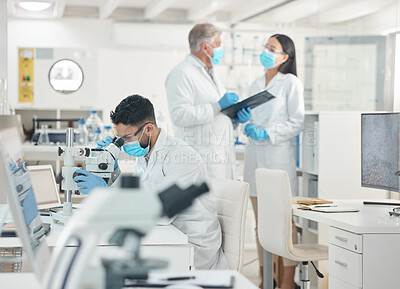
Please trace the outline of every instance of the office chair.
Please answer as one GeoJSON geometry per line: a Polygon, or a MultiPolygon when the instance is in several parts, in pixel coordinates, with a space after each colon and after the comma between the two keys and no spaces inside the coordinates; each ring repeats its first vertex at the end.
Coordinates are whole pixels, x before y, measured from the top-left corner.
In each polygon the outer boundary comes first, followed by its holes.
{"type": "Polygon", "coordinates": [[[316,270],[318,277],[322,278],[323,276],[316,268],[312,261],[324,260],[328,260],[328,247],[320,244],[293,244],[292,237],[292,197],[289,178],[286,171],[260,168],[256,170],[256,184],[258,200],[258,231],[260,243],[265,250],[274,254],[296,261],[302,262],[303,267],[301,279],[303,289],[310,289],[310,282],[308,276],[308,262],[310,261],[316,270]]]}
{"type": "Polygon", "coordinates": [[[226,179],[213,179],[211,182],[211,197],[214,202],[221,227],[222,235],[222,246],[230,270],[234,270],[241,271],[243,266],[245,235],[245,230],[247,207],[249,196],[249,184],[243,182],[226,179]]]}

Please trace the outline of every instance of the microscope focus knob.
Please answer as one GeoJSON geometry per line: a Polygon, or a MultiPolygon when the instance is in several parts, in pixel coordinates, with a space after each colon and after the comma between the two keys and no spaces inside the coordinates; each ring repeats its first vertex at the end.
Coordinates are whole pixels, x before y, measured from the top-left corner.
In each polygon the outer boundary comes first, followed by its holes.
{"type": "Polygon", "coordinates": [[[99,169],[101,170],[105,170],[109,167],[108,166],[106,163],[100,163],[98,166],[99,169]]]}
{"type": "Polygon", "coordinates": [[[58,147],[58,156],[62,156],[60,155],[64,152],[61,147],[58,147]]]}

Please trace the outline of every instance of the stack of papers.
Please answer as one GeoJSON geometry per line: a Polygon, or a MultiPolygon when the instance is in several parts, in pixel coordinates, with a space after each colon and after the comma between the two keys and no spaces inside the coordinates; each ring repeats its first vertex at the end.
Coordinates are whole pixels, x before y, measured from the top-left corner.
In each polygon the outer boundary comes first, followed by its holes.
{"type": "Polygon", "coordinates": [[[306,206],[311,205],[326,204],[330,204],[334,202],[322,199],[321,199],[309,197],[301,197],[297,196],[292,198],[292,202],[293,204],[306,205],[306,206]]]}
{"type": "Polygon", "coordinates": [[[304,210],[309,210],[318,212],[331,213],[336,213],[355,212],[359,212],[359,209],[345,207],[341,207],[336,205],[310,205],[308,206],[303,206],[299,207],[299,209],[304,210]]]}
{"type": "Polygon", "coordinates": [[[178,274],[158,273],[152,273],[147,280],[125,280],[124,287],[158,288],[167,287],[167,286],[180,284],[181,285],[194,285],[199,286],[203,288],[215,289],[220,288],[227,288],[225,289],[233,288],[234,284],[234,277],[230,275],[220,275],[217,269],[216,271],[205,271],[204,275],[202,271],[196,271],[196,275],[190,272],[183,274],[176,275],[178,274]]]}

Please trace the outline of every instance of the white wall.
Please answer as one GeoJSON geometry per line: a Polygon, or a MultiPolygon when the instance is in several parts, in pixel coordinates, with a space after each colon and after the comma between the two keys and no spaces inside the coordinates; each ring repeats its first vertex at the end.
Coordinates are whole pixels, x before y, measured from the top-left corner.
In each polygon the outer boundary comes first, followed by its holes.
{"type": "Polygon", "coordinates": [[[105,110],[107,115],[110,110],[114,109],[119,102],[128,95],[135,94],[140,94],[150,99],[155,106],[157,118],[162,113],[166,118],[167,124],[169,122],[167,105],[164,86],[164,82],[170,70],[178,63],[184,59],[186,53],[168,49],[159,51],[151,50],[125,50],[101,49],[98,54],[99,61],[98,66],[99,70],[98,75],[98,85],[99,98],[101,101],[100,106],[105,110]]]}
{"type": "MultiPolygon", "coordinates": [[[[131,24],[127,26],[123,24],[114,24],[108,21],[81,19],[66,19],[55,21],[33,20],[21,20],[11,19],[8,26],[8,57],[9,99],[14,106],[21,107],[27,106],[18,104],[18,47],[74,48],[88,48],[97,50],[97,86],[96,99],[91,106],[105,110],[105,122],[109,124],[108,113],[126,96],[137,93],[149,98],[155,104],[157,115],[164,114],[167,122],[169,122],[165,95],[164,82],[169,71],[184,58],[187,52],[185,45],[190,26],[178,25],[157,25],[131,24]],[[151,42],[151,31],[156,31],[153,42],[151,42]]],[[[66,95],[60,105],[78,108],[86,108],[87,104],[83,106],[75,99],[66,95]],[[66,103],[69,99],[70,103],[66,103]]],[[[43,97],[36,99],[35,104],[29,106],[36,107],[43,106],[43,97]]],[[[57,97],[49,92],[45,97],[52,98],[57,97]]],[[[42,79],[41,83],[48,81],[42,79]]]]}
{"type": "MultiPolygon", "coordinates": [[[[139,93],[149,98],[153,101],[157,111],[161,112],[168,116],[165,97],[164,82],[169,70],[183,59],[187,51],[187,35],[192,25],[127,23],[113,23],[107,20],[89,19],[67,19],[58,20],[28,20],[10,19],[8,23],[8,60],[9,98],[13,106],[17,105],[18,95],[17,79],[18,75],[18,58],[17,51],[18,47],[88,48],[97,50],[97,91],[92,92],[97,95],[91,106],[105,110],[105,122],[108,122],[107,116],[109,111],[114,108],[119,101],[128,95],[135,93],[139,93]]],[[[349,31],[342,27],[301,27],[293,25],[269,25],[261,24],[241,24],[234,29],[246,33],[256,33],[267,37],[275,32],[284,33],[292,37],[296,45],[298,66],[298,75],[304,82],[305,46],[305,37],[310,36],[347,35],[349,31]]],[[[254,79],[263,73],[261,65],[255,68],[249,69],[245,66],[237,67],[229,75],[229,66],[222,64],[217,67],[220,77],[228,88],[236,89],[230,82],[236,82],[236,88],[242,98],[246,97],[246,86],[254,79]]],[[[79,106],[73,98],[63,98],[62,105],[79,106]]],[[[227,30],[227,25],[217,24],[227,30]]],[[[55,97],[46,94],[44,98],[55,97]]],[[[359,26],[366,27],[365,22],[359,26]]]]}

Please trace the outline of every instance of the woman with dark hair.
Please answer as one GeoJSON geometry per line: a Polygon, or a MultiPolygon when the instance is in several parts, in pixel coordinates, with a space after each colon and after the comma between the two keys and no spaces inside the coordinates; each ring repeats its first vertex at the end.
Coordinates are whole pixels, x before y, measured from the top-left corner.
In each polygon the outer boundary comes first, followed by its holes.
{"type": "MultiPolygon", "coordinates": [[[[260,57],[261,64],[265,67],[266,73],[252,83],[250,90],[250,96],[267,89],[276,98],[252,110],[251,122],[245,126],[245,133],[249,140],[245,150],[244,180],[249,183],[251,192],[250,196],[257,223],[257,199],[255,177],[255,170],[259,168],[278,169],[287,171],[290,180],[292,193],[297,191],[296,163],[296,136],[303,130],[304,116],[303,84],[297,76],[296,61],[296,53],[294,43],[287,35],[275,34],[269,38],[260,57]]],[[[283,259],[284,270],[282,280],[277,280],[281,289],[293,289],[297,286],[294,282],[294,274],[297,263],[291,260],[283,259]]],[[[261,273],[263,269],[263,250],[259,242],[256,228],[257,243],[261,273]]],[[[293,230],[293,239],[297,240],[296,230],[293,230]]]]}

